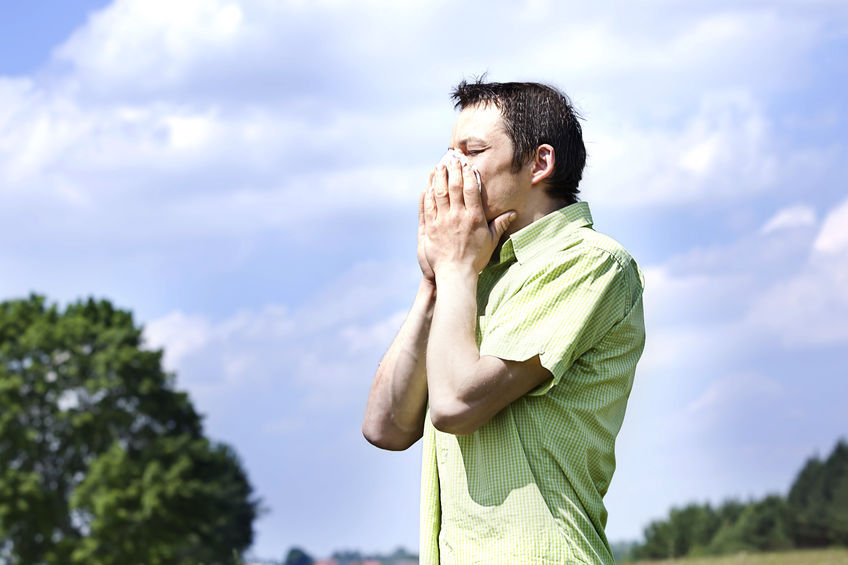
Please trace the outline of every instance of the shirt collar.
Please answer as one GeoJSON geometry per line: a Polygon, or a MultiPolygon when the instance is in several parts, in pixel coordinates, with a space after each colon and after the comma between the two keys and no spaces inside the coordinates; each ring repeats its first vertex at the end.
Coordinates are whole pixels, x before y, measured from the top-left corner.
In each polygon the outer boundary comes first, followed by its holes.
{"type": "Polygon", "coordinates": [[[520,264],[529,260],[552,245],[561,241],[577,229],[583,227],[592,227],[593,221],[587,202],[577,202],[554,211],[512,234],[502,246],[498,257],[493,257],[492,264],[503,263],[510,260],[514,257],[520,264]]]}

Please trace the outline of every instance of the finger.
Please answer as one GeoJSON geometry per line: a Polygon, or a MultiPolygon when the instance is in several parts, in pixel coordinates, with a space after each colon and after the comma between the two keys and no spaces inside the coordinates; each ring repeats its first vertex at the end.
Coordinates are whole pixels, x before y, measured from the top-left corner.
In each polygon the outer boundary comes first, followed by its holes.
{"type": "Polygon", "coordinates": [[[432,191],[433,189],[433,184],[435,172],[435,168],[434,170],[430,172],[428,179],[428,186],[427,191],[432,191]]]}
{"type": "Polygon", "coordinates": [[[494,241],[498,241],[511,223],[517,215],[515,211],[509,211],[500,215],[491,222],[490,227],[494,241]]]}
{"type": "Polygon", "coordinates": [[[463,174],[461,165],[458,159],[454,158],[450,162],[448,166],[448,189],[450,206],[455,208],[463,206],[463,174]]]}
{"type": "Polygon", "coordinates": [[[466,163],[462,165],[463,185],[463,196],[465,207],[475,215],[483,215],[482,200],[477,178],[470,164],[466,163]]]}
{"type": "Polygon", "coordinates": [[[436,167],[434,174],[433,189],[435,205],[438,212],[447,212],[449,209],[449,199],[447,181],[448,176],[446,167],[441,164],[436,167]]]}
{"type": "Polygon", "coordinates": [[[428,194],[428,190],[426,190],[421,193],[419,200],[419,207],[418,222],[420,228],[425,224],[425,200],[428,194]]]}
{"type": "Polygon", "coordinates": [[[432,222],[436,219],[438,210],[435,199],[435,191],[428,191],[422,196],[423,216],[423,222],[425,225],[430,222],[432,222]]]}

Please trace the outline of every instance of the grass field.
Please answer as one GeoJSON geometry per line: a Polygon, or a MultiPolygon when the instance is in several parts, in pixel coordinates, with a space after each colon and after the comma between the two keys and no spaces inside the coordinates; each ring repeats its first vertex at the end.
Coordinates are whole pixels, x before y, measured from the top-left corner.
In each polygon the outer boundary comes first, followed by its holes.
{"type": "Polygon", "coordinates": [[[764,553],[740,554],[729,556],[693,558],[686,558],[656,561],[641,561],[633,563],[633,565],[653,565],[668,564],[691,565],[848,565],[848,547],[839,549],[811,550],[764,553]]]}

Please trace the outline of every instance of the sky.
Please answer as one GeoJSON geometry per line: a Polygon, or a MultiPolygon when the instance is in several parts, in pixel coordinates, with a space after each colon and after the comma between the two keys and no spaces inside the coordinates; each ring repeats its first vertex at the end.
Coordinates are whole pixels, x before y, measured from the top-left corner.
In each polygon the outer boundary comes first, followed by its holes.
{"type": "Polygon", "coordinates": [[[535,80],[565,89],[581,113],[589,159],[580,189],[600,230],[628,248],[645,272],[646,345],[616,449],[618,467],[606,499],[610,540],[632,540],[673,505],[784,493],[807,457],[827,454],[848,431],[845,355],[848,333],[848,6],[838,1],[593,2],[345,2],[329,0],[152,0],[1,2],[0,35],[0,301],[41,293],[61,306],[93,295],[132,311],[149,348],[164,348],[164,363],[203,414],[208,435],[235,447],[267,512],[257,522],[253,555],[280,559],[294,544],[319,557],[345,547],[378,552],[417,547],[420,442],[404,453],[382,452],[366,443],[359,429],[373,372],[412,302],[420,275],[415,258],[417,199],[431,167],[445,151],[456,114],[448,97],[453,84],[485,73],[494,81],[535,80]]]}

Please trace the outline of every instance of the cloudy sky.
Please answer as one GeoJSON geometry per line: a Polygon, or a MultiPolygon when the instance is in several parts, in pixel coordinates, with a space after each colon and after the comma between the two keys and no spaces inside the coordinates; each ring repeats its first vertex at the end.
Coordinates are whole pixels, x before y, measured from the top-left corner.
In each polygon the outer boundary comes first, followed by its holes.
{"type": "Polygon", "coordinates": [[[415,259],[416,205],[430,167],[444,152],[455,115],[448,97],[452,84],[488,70],[490,80],[541,80],[566,89],[582,113],[589,160],[581,192],[595,215],[596,227],[630,248],[646,273],[647,344],[617,448],[618,469],[607,497],[610,539],[638,539],[644,526],[676,504],[784,492],[807,456],[828,453],[839,437],[848,435],[846,349],[848,336],[848,9],[843,2],[744,1],[699,3],[453,2],[152,0],[3,2],[0,33],[0,299],[24,297],[34,290],[63,305],[93,295],[133,311],[150,347],[164,347],[166,363],[205,415],[208,434],[235,446],[269,512],[258,522],[254,554],[277,559],[295,544],[318,556],[343,547],[385,551],[417,545],[420,443],[402,454],[380,452],[361,439],[360,423],[373,371],[413,299],[419,276],[415,259]]]}

